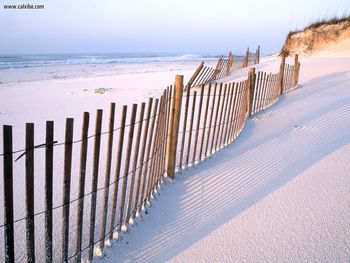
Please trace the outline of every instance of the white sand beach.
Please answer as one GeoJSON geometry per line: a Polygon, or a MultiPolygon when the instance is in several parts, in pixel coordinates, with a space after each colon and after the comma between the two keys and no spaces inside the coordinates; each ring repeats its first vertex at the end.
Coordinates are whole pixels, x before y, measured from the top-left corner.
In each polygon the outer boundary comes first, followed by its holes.
{"type": "MultiPolygon", "coordinates": [[[[191,168],[177,175],[175,182],[164,186],[147,213],[119,240],[113,242],[112,248],[108,249],[104,258],[94,262],[297,262],[347,262],[350,256],[350,191],[350,171],[347,163],[350,156],[350,119],[349,115],[350,109],[350,57],[328,57],[301,57],[301,75],[298,89],[282,96],[279,102],[266,111],[259,113],[248,121],[240,137],[231,145],[197,167],[191,168]]],[[[278,71],[279,60],[275,59],[256,65],[257,69],[278,71]]],[[[246,76],[246,70],[234,73],[229,79],[246,76]]]]}
{"type": "MultiPolygon", "coordinates": [[[[349,156],[349,141],[347,116],[350,57],[313,56],[301,58],[302,67],[299,88],[283,96],[277,104],[248,121],[245,129],[236,142],[199,166],[177,175],[175,183],[164,185],[160,195],[152,204],[147,215],[143,214],[141,219],[121,239],[112,242],[113,247],[106,250],[103,262],[162,262],[166,261],[179,262],[221,262],[284,261],[288,262],[309,260],[322,262],[341,261],[349,256],[349,216],[348,167],[344,164],[349,156]],[[224,184],[214,184],[225,180],[224,184]],[[255,160],[252,167],[251,159],[255,160]]],[[[54,79],[43,79],[4,83],[0,85],[0,123],[14,125],[15,150],[24,147],[24,122],[34,122],[39,144],[44,141],[45,120],[55,120],[55,130],[57,141],[63,141],[65,117],[74,117],[77,125],[74,136],[79,139],[82,111],[89,111],[93,121],[95,109],[102,108],[105,112],[103,130],[107,130],[107,116],[110,102],[116,102],[118,119],[120,106],[145,101],[150,97],[158,97],[166,86],[172,84],[175,74],[184,74],[187,81],[194,70],[169,71],[99,76],[84,76],[54,79]]],[[[280,59],[276,57],[263,60],[255,69],[278,73],[280,59]]],[[[62,149],[58,149],[56,158],[55,185],[61,185],[62,163],[62,149]]],[[[15,210],[18,217],[24,213],[23,198],[21,191],[15,191],[15,210]]],[[[239,69],[221,81],[246,79],[248,69],[239,69]]],[[[23,158],[14,165],[16,174],[24,174],[24,162],[23,158]]],[[[73,175],[71,198],[77,198],[77,177],[73,175]]],[[[54,204],[60,204],[62,196],[60,186],[55,191],[54,204]]],[[[44,185],[39,172],[35,180],[38,191],[42,191],[44,185]]],[[[24,177],[14,176],[15,185],[24,185],[24,177]]],[[[40,212],[43,208],[43,200],[36,200],[36,210],[40,212]]],[[[24,233],[24,224],[20,224],[15,233],[24,233]]],[[[39,150],[36,155],[38,161],[44,152],[39,150]]],[[[72,219],[75,215],[74,203],[72,208],[72,219]]],[[[73,174],[78,172],[78,167],[73,167],[73,174]]],[[[39,218],[35,221],[40,224],[44,218],[39,218]]],[[[43,240],[39,240],[37,245],[43,245],[43,240]]],[[[23,260],[23,254],[19,254],[19,260],[23,260]]],[[[54,243],[57,251],[60,244],[54,243]]],[[[60,217],[60,210],[54,213],[60,217]]],[[[286,61],[292,63],[292,57],[286,61]]],[[[60,236],[58,227],[55,231],[60,236]]]]}

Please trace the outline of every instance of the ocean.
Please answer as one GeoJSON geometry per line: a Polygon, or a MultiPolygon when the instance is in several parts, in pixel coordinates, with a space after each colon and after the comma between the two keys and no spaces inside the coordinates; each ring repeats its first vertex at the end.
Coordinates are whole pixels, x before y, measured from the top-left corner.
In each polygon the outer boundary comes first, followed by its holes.
{"type": "Polygon", "coordinates": [[[52,66],[81,65],[95,65],[108,64],[113,65],[124,64],[145,64],[160,63],[183,62],[216,61],[220,56],[220,54],[186,54],[164,53],[112,53],[108,54],[56,54],[34,55],[0,55],[0,70],[9,69],[52,66]]]}
{"type": "MultiPolygon", "coordinates": [[[[107,53],[105,54],[47,54],[33,55],[0,55],[0,86],[12,83],[52,79],[83,78],[127,74],[149,73],[154,72],[170,71],[195,70],[202,60],[206,66],[214,67],[221,54],[217,53],[205,53],[199,54],[181,53],[107,53]]],[[[239,61],[243,57],[234,57],[239,61]]]]}

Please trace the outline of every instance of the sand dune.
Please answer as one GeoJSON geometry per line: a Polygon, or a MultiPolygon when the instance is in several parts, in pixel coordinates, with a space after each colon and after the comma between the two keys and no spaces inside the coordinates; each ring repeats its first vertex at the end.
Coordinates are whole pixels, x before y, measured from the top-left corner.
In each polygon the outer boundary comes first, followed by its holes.
{"type": "MultiPolygon", "coordinates": [[[[165,185],[150,210],[122,239],[114,243],[102,262],[296,262],[346,262],[350,255],[349,178],[350,170],[346,164],[350,156],[350,137],[348,132],[350,128],[350,92],[348,88],[350,84],[350,58],[339,58],[309,57],[301,60],[302,66],[300,84],[300,88],[281,97],[280,101],[268,110],[259,114],[247,121],[246,126],[241,135],[234,143],[199,166],[188,170],[177,176],[174,184],[165,185]]],[[[277,70],[278,61],[269,61],[258,66],[277,70]]]]}
{"type": "Polygon", "coordinates": [[[337,23],[332,24],[326,22],[323,24],[311,26],[303,31],[299,32],[291,32],[288,36],[282,49],[282,52],[292,55],[296,53],[307,56],[312,55],[317,55],[328,56],[332,57],[337,56],[343,57],[344,56],[350,56],[350,19],[337,23]]]}

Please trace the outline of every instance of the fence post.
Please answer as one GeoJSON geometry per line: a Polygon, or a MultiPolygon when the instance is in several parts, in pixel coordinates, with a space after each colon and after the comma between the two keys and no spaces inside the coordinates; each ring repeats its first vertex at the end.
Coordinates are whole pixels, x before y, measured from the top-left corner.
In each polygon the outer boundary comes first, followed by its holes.
{"type": "Polygon", "coordinates": [[[14,245],[14,237],[13,214],[13,145],[12,130],[12,126],[4,125],[3,128],[3,147],[4,151],[3,164],[3,175],[4,207],[4,237],[5,245],[4,243],[5,257],[5,263],[15,262],[14,245]]]}
{"type": "Polygon", "coordinates": [[[169,178],[173,179],[174,177],[175,170],[176,154],[178,137],[181,108],[183,89],[183,75],[176,75],[174,89],[174,95],[172,108],[170,114],[170,126],[168,135],[169,139],[167,150],[166,161],[166,172],[169,178]]]}
{"type": "Polygon", "coordinates": [[[228,60],[227,64],[226,73],[227,77],[231,72],[232,70],[233,58],[231,50],[228,56],[228,60]]]}
{"type": "Polygon", "coordinates": [[[297,86],[298,82],[298,75],[299,67],[298,54],[295,54],[294,61],[294,65],[293,80],[293,86],[297,86]]]}
{"type": "Polygon", "coordinates": [[[281,56],[281,60],[279,76],[279,80],[278,82],[280,93],[281,95],[283,92],[283,85],[284,79],[285,63],[285,56],[283,53],[281,56]]]}
{"type": "Polygon", "coordinates": [[[246,51],[245,59],[244,62],[244,66],[242,67],[248,67],[249,61],[249,46],[246,51]]]}
{"type": "Polygon", "coordinates": [[[258,47],[256,51],[256,59],[255,64],[259,64],[260,60],[260,45],[258,45],[258,47]]]}
{"type": "Polygon", "coordinates": [[[247,100],[247,106],[248,116],[249,118],[252,114],[252,109],[254,93],[255,81],[255,68],[250,68],[248,75],[248,90],[247,95],[248,93],[247,100]]]}

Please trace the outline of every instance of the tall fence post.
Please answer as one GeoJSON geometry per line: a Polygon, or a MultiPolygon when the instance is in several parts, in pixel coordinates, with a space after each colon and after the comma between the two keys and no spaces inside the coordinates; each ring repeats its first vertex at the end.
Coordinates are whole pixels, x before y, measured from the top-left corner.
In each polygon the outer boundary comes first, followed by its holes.
{"type": "Polygon", "coordinates": [[[172,107],[170,114],[170,127],[168,133],[169,138],[167,150],[166,161],[166,172],[169,178],[173,179],[174,178],[176,158],[177,143],[178,139],[179,125],[181,111],[181,107],[183,90],[183,75],[176,75],[174,89],[174,95],[172,107]]]}
{"type": "Polygon", "coordinates": [[[258,45],[255,56],[255,64],[259,64],[260,60],[260,45],[258,45]]]}
{"type": "Polygon", "coordinates": [[[280,92],[281,95],[283,92],[284,79],[285,63],[285,58],[286,58],[284,54],[282,54],[281,57],[281,62],[279,75],[279,79],[278,83],[280,92]]]}
{"type": "Polygon", "coordinates": [[[231,50],[228,57],[228,61],[226,70],[226,74],[227,76],[232,72],[233,58],[233,57],[231,50]]]}
{"type": "Polygon", "coordinates": [[[253,99],[254,95],[255,81],[255,68],[250,68],[248,75],[248,90],[247,95],[248,93],[247,100],[247,106],[248,116],[249,118],[252,114],[253,99]]]}
{"type": "Polygon", "coordinates": [[[294,59],[294,65],[293,80],[293,86],[296,87],[298,83],[298,78],[299,68],[300,64],[298,60],[298,54],[295,54],[294,59]]]}
{"type": "Polygon", "coordinates": [[[244,61],[243,67],[248,67],[249,61],[249,54],[250,50],[249,52],[249,46],[246,51],[246,53],[244,61]]]}
{"type": "Polygon", "coordinates": [[[12,126],[4,125],[3,128],[3,143],[4,147],[3,168],[3,176],[4,210],[4,239],[5,243],[4,247],[5,253],[5,263],[15,262],[14,243],[14,237],[13,214],[13,147],[12,126]]]}

